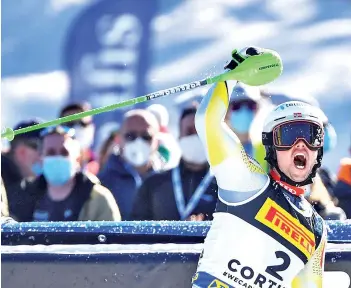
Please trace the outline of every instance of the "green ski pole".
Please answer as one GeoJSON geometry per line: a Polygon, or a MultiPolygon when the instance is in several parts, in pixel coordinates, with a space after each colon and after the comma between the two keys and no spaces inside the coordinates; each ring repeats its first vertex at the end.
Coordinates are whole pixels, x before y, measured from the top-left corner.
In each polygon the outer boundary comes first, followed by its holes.
{"type": "Polygon", "coordinates": [[[273,81],[282,73],[283,68],[281,59],[278,53],[272,50],[260,48],[249,47],[244,54],[235,50],[232,53],[232,59],[226,67],[230,70],[223,73],[206,79],[185,84],[162,90],[142,96],[124,101],[114,104],[71,115],[60,118],[28,127],[15,130],[8,128],[1,134],[1,138],[7,138],[10,142],[17,135],[43,128],[68,122],[80,119],[84,117],[111,111],[116,109],[133,105],[177,93],[191,90],[203,86],[223,81],[234,80],[242,82],[248,85],[255,86],[263,85],[273,81]]]}

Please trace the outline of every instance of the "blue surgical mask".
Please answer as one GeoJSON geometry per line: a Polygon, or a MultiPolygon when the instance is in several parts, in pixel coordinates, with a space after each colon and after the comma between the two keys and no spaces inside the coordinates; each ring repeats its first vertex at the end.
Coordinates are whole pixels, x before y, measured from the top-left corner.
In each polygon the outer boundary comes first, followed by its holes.
{"type": "Polygon", "coordinates": [[[234,111],[231,113],[230,122],[233,129],[239,133],[248,133],[252,122],[254,118],[254,112],[248,108],[244,106],[238,110],[234,111]]]}
{"type": "Polygon", "coordinates": [[[327,152],[335,148],[337,141],[337,136],[336,132],[334,128],[331,124],[328,123],[324,128],[324,142],[323,151],[326,152],[327,152]]]}
{"type": "Polygon", "coordinates": [[[43,171],[42,170],[42,166],[40,162],[35,162],[37,163],[34,163],[31,167],[32,172],[36,175],[34,176],[39,176],[41,175],[43,171]]]}
{"type": "Polygon", "coordinates": [[[76,172],[73,162],[70,158],[61,156],[46,156],[43,161],[43,173],[46,179],[51,185],[58,186],[63,185],[69,181],[73,177],[76,172]]]}

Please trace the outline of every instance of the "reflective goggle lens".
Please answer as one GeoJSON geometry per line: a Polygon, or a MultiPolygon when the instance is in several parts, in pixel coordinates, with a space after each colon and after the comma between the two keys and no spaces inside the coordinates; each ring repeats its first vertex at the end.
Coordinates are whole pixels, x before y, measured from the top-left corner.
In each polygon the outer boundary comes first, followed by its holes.
{"type": "Polygon", "coordinates": [[[317,148],[321,147],[323,143],[322,138],[323,140],[323,130],[318,124],[311,122],[300,121],[298,122],[290,122],[284,123],[274,128],[273,133],[273,137],[274,145],[279,148],[289,148],[293,146],[297,141],[301,139],[305,141],[311,148],[317,148]]]}

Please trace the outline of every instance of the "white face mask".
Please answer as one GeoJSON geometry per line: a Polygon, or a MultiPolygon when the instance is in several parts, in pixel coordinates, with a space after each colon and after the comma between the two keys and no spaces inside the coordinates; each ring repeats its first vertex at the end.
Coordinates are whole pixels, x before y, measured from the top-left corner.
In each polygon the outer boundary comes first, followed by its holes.
{"type": "Polygon", "coordinates": [[[82,149],[86,149],[91,148],[92,144],[93,144],[94,138],[95,129],[94,125],[89,125],[85,127],[78,126],[74,126],[75,132],[75,136],[77,140],[78,140],[80,144],[82,149]]]}
{"type": "Polygon", "coordinates": [[[207,162],[206,155],[203,145],[198,135],[194,134],[193,135],[187,136],[180,138],[179,143],[182,152],[182,156],[184,160],[190,163],[199,164],[203,164],[207,162]]]}
{"type": "Polygon", "coordinates": [[[151,152],[151,145],[146,141],[139,138],[136,139],[136,140],[129,142],[126,143],[123,149],[123,155],[126,160],[131,164],[136,167],[138,167],[146,164],[150,158],[151,152]]]}

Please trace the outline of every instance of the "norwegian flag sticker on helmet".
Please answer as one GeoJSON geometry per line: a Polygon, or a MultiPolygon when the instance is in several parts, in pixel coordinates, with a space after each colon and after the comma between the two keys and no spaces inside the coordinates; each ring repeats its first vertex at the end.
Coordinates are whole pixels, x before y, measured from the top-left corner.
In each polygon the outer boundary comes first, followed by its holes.
{"type": "Polygon", "coordinates": [[[302,113],[293,113],[294,118],[301,118],[302,117],[302,113]]]}

